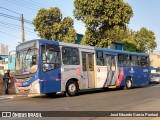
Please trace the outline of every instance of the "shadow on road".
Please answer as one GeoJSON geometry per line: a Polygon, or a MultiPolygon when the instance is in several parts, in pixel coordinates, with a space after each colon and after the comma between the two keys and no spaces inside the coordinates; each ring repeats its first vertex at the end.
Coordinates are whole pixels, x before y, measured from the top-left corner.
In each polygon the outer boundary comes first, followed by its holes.
{"type": "MultiPolygon", "coordinates": [[[[96,89],[82,90],[78,92],[78,96],[90,94],[93,94],[107,92],[116,91],[120,90],[120,88],[112,89],[104,88],[106,89],[96,89]]],[[[52,98],[50,99],[55,98],[61,98],[66,97],[65,93],[63,92],[61,93],[57,93],[56,95],[52,96],[40,95],[42,96],[34,96],[30,98],[52,98]]]]}
{"type": "Polygon", "coordinates": [[[151,83],[147,85],[143,85],[132,88],[133,89],[141,88],[145,88],[153,86],[157,86],[159,84],[151,83]]]}
{"type": "MultiPolygon", "coordinates": [[[[107,92],[122,91],[124,90],[125,91],[123,88],[124,87],[119,87],[121,88],[112,89],[106,88],[96,89],[82,90],[78,92],[78,96],[90,94],[94,94],[99,93],[107,92]]],[[[49,96],[51,97],[44,95],[31,97],[34,98],[45,98],[49,99],[58,98],[62,98],[66,97],[65,93],[63,92],[61,93],[57,93],[57,94],[53,96],[49,96]]],[[[135,89],[144,88],[159,85],[157,84],[147,84],[149,85],[137,86],[139,87],[134,87],[131,89],[129,90],[135,89]]]]}

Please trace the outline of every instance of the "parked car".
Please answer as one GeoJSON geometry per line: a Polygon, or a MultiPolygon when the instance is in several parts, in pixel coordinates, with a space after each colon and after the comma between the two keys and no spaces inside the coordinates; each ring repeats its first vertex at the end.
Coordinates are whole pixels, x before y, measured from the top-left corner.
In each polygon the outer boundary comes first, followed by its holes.
{"type": "Polygon", "coordinates": [[[156,84],[160,83],[160,74],[154,73],[155,74],[151,74],[151,78],[150,83],[156,83],[156,84]]]}

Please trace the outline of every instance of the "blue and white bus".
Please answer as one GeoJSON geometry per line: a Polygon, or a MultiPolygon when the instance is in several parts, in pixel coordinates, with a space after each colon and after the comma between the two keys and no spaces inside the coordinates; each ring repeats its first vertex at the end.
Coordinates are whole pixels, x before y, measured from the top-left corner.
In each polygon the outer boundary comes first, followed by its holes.
{"type": "Polygon", "coordinates": [[[148,84],[150,79],[150,62],[148,54],[132,52],[123,51],[87,46],[80,45],[76,44],[66,43],[50,40],[31,40],[33,41],[28,41],[17,46],[16,51],[16,65],[15,72],[16,82],[15,84],[17,93],[40,94],[53,95],[59,92],[65,92],[69,96],[76,96],[79,90],[98,88],[111,88],[124,87],[130,89],[131,87],[148,84]]]}

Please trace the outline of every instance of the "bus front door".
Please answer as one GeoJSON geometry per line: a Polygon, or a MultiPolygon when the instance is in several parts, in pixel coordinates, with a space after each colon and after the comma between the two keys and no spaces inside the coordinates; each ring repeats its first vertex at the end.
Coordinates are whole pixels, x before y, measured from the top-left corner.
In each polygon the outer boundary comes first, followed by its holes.
{"type": "Polygon", "coordinates": [[[94,54],[92,53],[82,53],[82,57],[83,71],[83,82],[84,88],[94,88],[95,83],[94,80],[94,54]]]}
{"type": "Polygon", "coordinates": [[[116,84],[116,80],[118,79],[118,75],[116,71],[117,71],[117,70],[116,55],[112,55],[106,54],[106,58],[107,68],[107,84],[110,88],[110,86],[115,86],[116,84]]]}

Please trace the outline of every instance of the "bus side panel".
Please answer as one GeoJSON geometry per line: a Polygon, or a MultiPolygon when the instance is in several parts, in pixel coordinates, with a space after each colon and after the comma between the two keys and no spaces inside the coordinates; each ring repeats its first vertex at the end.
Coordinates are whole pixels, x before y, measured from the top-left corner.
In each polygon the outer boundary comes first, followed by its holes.
{"type": "Polygon", "coordinates": [[[120,69],[120,73],[119,77],[124,77],[122,78],[121,78],[121,82],[120,86],[124,86],[127,79],[130,78],[131,78],[132,82],[133,87],[134,86],[138,84],[141,84],[142,80],[138,79],[138,75],[139,77],[141,73],[139,72],[141,72],[140,69],[141,68],[131,67],[120,67],[119,71],[120,69]],[[123,75],[122,73],[123,70],[123,75]]]}
{"type": "Polygon", "coordinates": [[[116,66],[116,70],[113,66],[112,68],[109,72],[107,69],[107,66],[97,66],[97,80],[96,78],[97,82],[97,88],[106,87],[111,86],[115,86],[118,78],[119,70],[118,71],[116,66]]]}
{"type": "Polygon", "coordinates": [[[139,66],[141,67],[133,67],[134,75],[135,77],[133,79],[133,85],[135,86],[140,85],[144,85],[149,83],[150,71],[148,67],[143,67],[139,66]]]}
{"type": "Polygon", "coordinates": [[[146,67],[143,67],[143,72],[142,70],[143,74],[143,84],[146,84],[144,85],[149,84],[150,80],[150,75],[151,73],[150,68],[146,67]]]}
{"type": "Polygon", "coordinates": [[[133,78],[132,83],[134,86],[142,84],[142,71],[141,67],[131,67],[132,70],[133,68],[134,75],[133,73],[133,77],[132,80],[133,78]]]}
{"type": "Polygon", "coordinates": [[[103,87],[107,87],[107,78],[108,80],[107,75],[107,67],[105,66],[97,66],[97,76],[96,81],[97,79],[96,83],[97,83],[96,87],[99,88],[103,87]]]}
{"type": "Polygon", "coordinates": [[[44,72],[41,73],[42,87],[42,93],[48,93],[61,91],[61,68],[58,68],[56,69],[44,72]]]}
{"type": "Polygon", "coordinates": [[[150,73],[150,71],[148,67],[140,67],[136,66],[138,67],[120,67],[119,70],[120,71],[118,81],[120,84],[117,83],[117,86],[124,86],[127,78],[130,77],[131,77],[132,82],[132,86],[135,86],[147,84],[149,83],[150,73]]]}
{"type": "Polygon", "coordinates": [[[61,84],[61,91],[65,91],[66,89],[66,85],[68,81],[68,80],[75,79],[73,80],[78,80],[79,88],[83,87],[81,86],[83,83],[81,76],[81,71],[82,73],[80,65],[63,65],[61,69],[62,70],[61,77],[62,75],[61,81],[62,79],[61,84]]]}
{"type": "Polygon", "coordinates": [[[118,67],[119,70],[118,75],[118,79],[116,85],[117,87],[124,86],[125,85],[124,72],[124,70],[125,72],[124,67],[118,67]]]}

